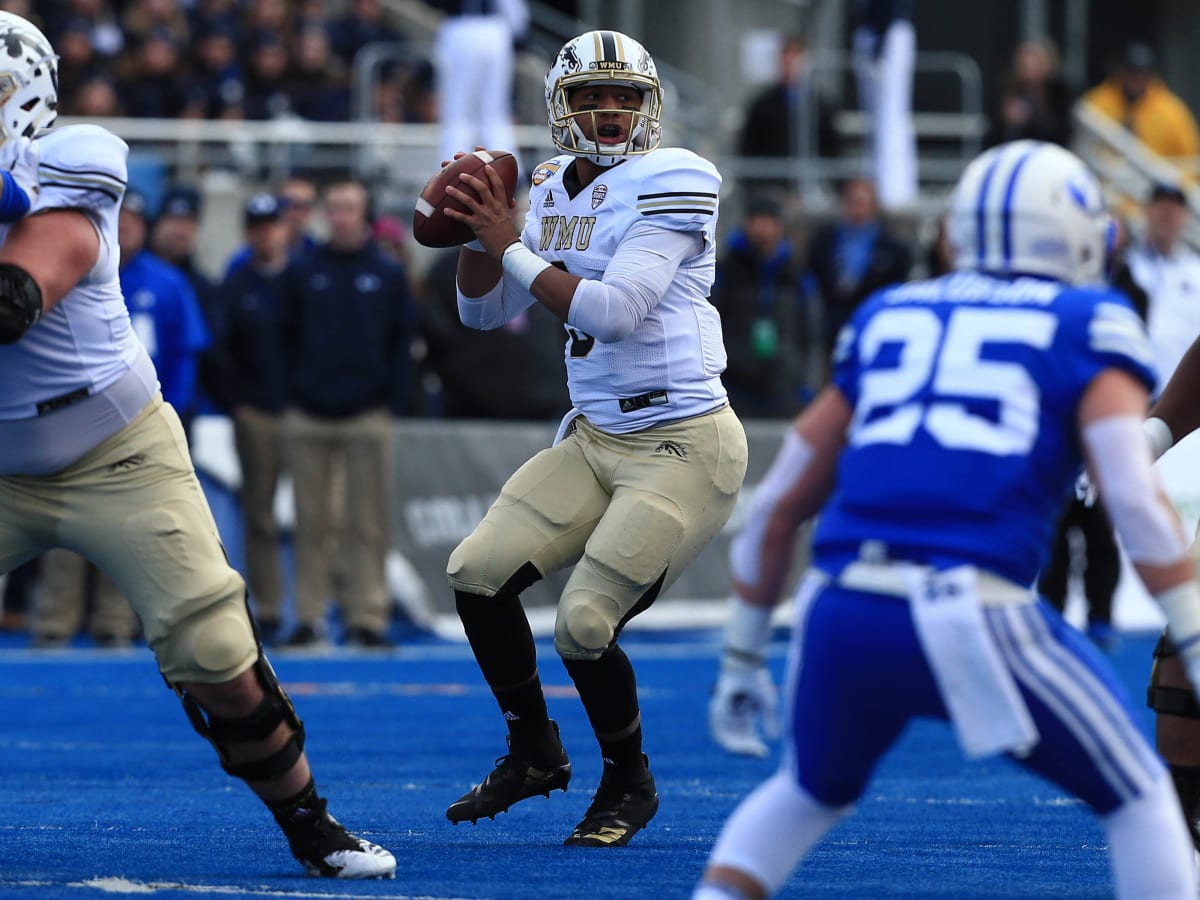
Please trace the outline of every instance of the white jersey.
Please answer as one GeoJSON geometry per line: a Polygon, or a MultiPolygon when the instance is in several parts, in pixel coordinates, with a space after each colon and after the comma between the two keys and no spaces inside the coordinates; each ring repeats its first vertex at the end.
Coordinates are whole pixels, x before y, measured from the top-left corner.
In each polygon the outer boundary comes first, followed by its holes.
{"type": "Polygon", "coordinates": [[[572,197],[563,181],[573,157],[562,155],[536,166],[522,242],[540,257],[584,279],[601,281],[620,243],[635,225],[647,223],[667,231],[698,233],[702,239],[700,250],[681,264],[666,291],[627,338],[606,344],[569,325],[565,357],[571,401],[595,426],[609,433],[627,433],[710,412],[728,402],[720,376],[727,364],[719,315],[708,299],[715,274],[715,249],[720,175],[711,163],[688,150],[668,147],[632,159],[607,169],[572,197]]]}
{"type": "MultiPolygon", "coordinates": [[[[0,347],[0,421],[26,419],[47,411],[61,398],[102,392],[135,367],[145,370],[146,356],[132,329],[118,279],[119,254],[117,224],[120,203],[126,187],[126,143],[98,125],[79,125],[53,129],[38,139],[41,152],[39,174],[40,191],[29,214],[52,209],[77,209],[87,214],[101,239],[97,261],[87,275],[16,343],[0,347]]],[[[0,244],[6,239],[10,225],[0,225],[0,244]]]]}

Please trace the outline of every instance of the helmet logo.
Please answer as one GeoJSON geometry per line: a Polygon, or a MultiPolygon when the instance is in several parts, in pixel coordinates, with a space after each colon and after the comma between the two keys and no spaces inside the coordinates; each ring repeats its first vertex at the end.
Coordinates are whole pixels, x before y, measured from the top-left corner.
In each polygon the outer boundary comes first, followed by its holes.
{"type": "Polygon", "coordinates": [[[23,44],[19,35],[11,31],[3,36],[5,47],[5,51],[8,56],[15,59],[20,58],[23,54],[23,44]]]}
{"type": "Polygon", "coordinates": [[[641,72],[648,73],[651,68],[652,61],[648,52],[643,46],[638,62],[638,67],[641,72]]]}
{"type": "Polygon", "coordinates": [[[568,43],[562,49],[560,56],[563,66],[570,72],[579,72],[582,68],[582,63],[572,43],[568,43]]]}

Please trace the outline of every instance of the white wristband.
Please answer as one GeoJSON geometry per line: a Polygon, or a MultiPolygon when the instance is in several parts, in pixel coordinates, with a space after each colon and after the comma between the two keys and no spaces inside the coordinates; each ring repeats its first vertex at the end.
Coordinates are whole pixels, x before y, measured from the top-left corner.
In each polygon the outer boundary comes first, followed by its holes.
{"type": "Polygon", "coordinates": [[[1143,420],[1142,427],[1150,447],[1153,459],[1157,461],[1174,443],[1174,439],[1170,429],[1165,420],[1155,417],[1143,420]]]}
{"type": "Polygon", "coordinates": [[[475,239],[463,245],[463,248],[475,252],[486,252],[486,249],[478,239],[475,239]]]}
{"type": "Polygon", "coordinates": [[[516,280],[526,290],[530,290],[533,282],[543,271],[552,265],[548,262],[542,259],[526,247],[519,241],[515,241],[505,249],[502,258],[502,265],[504,272],[516,280]]]}
{"type": "Polygon", "coordinates": [[[1200,663],[1200,586],[1194,581],[1188,581],[1156,594],[1154,598],[1166,617],[1168,634],[1177,651],[1185,662],[1200,663]]]}

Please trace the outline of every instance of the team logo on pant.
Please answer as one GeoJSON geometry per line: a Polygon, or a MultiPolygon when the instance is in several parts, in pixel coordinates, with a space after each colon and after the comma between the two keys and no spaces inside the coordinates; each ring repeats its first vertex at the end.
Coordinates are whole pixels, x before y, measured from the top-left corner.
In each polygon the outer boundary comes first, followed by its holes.
{"type": "Polygon", "coordinates": [[[672,441],[663,441],[653,451],[655,455],[663,454],[676,456],[681,459],[687,459],[687,452],[684,447],[672,441]]]}

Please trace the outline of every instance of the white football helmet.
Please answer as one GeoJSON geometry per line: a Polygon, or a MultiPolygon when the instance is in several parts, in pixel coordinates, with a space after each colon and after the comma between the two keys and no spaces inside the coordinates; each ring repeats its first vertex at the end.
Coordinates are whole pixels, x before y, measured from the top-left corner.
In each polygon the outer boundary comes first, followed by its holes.
{"type": "Polygon", "coordinates": [[[640,43],[621,33],[608,30],[597,30],[582,34],[568,41],[559,52],[546,76],[545,95],[549,123],[554,144],[564,152],[587,159],[597,165],[607,167],[634,156],[647,153],[658,147],[661,140],[662,89],[652,57],[640,43]],[[581,117],[594,115],[593,111],[571,112],[569,92],[585,84],[600,85],[607,84],[628,85],[638,90],[642,97],[640,112],[635,112],[629,134],[624,142],[609,146],[586,138],[577,121],[581,117]]]}
{"type": "Polygon", "coordinates": [[[967,166],[954,190],[946,225],[955,268],[1010,275],[1042,275],[1073,284],[1095,283],[1104,279],[1115,233],[1112,219],[1107,213],[1100,184],[1082,160],[1062,147],[1044,142],[1025,140],[1000,145],[983,153],[967,166]]]}
{"type": "Polygon", "coordinates": [[[57,117],[58,95],[57,55],[43,33],[25,18],[0,10],[0,123],[0,144],[11,138],[33,138],[39,132],[52,126],[57,117]]]}

